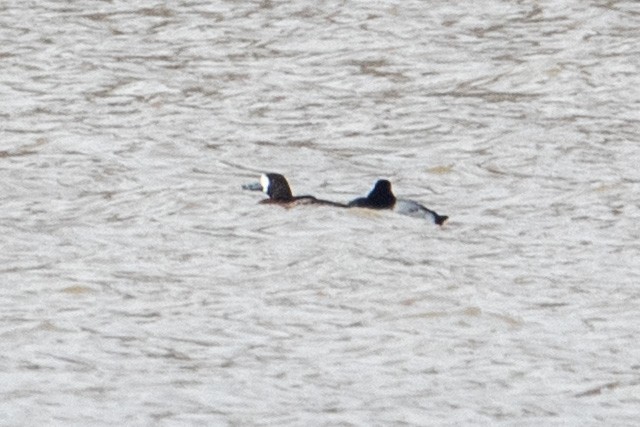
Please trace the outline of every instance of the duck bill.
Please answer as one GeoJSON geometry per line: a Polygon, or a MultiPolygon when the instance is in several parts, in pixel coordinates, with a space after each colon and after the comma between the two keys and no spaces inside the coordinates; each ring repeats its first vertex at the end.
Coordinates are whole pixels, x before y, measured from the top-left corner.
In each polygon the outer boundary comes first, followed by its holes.
{"type": "Polygon", "coordinates": [[[262,191],[262,184],[259,182],[253,182],[255,183],[251,183],[242,185],[242,189],[246,190],[255,191],[262,191]]]}

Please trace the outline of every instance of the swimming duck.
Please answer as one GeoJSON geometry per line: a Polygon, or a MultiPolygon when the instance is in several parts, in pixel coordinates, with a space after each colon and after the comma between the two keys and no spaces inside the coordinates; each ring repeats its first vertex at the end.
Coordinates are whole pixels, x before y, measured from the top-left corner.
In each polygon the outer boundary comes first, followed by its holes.
{"type": "Polygon", "coordinates": [[[319,199],[311,195],[293,196],[289,185],[286,179],[283,175],[276,173],[262,173],[259,183],[254,183],[241,186],[244,189],[256,191],[262,191],[268,195],[269,199],[262,200],[260,203],[265,204],[278,204],[287,207],[292,207],[296,205],[307,204],[315,204],[346,208],[347,205],[331,201],[319,199]]]}
{"type": "Polygon", "coordinates": [[[374,187],[366,197],[357,198],[348,203],[348,207],[359,207],[373,209],[390,209],[400,214],[414,217],[427,219],[438,225],[442,225],[448,218],[448,216],[440,215],[415,201],[406,199],[397,199],[393,194],[390,181],[386,180],[379,180],[375,183],[374,187]]]}

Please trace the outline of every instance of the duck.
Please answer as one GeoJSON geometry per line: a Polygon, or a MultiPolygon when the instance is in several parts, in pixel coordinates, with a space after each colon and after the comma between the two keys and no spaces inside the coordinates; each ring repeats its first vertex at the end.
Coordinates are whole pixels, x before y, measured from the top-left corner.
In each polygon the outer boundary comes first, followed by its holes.
{"type": "Polygon", "coordinates": [[[320,199],[310,195],[293,196],[287,180],[284,175],[277,173],[262,173],[259,182],[243,185],[243,189],[255,191],[262,191],[270,197],[259,202],[260,204],[276,204],[287,208],[299,205],[323,205],[336,207],[347,208],[346,204],[320,199]]]}
{"type": "Polygon", "coordinates": [[[380,179],[375,183],[373,188],[366,197],[359,197],[349,202],[347,206],[351,208],[357,207],[371,209],[388,209],[400,214],[413,217],[426,219],[438,225],[442,225],[447,221],[449,217],[445,215],[441,215],[419,203],[413,200],[405,199],[397,199],[393,193],[390,180],[380,179]]]}

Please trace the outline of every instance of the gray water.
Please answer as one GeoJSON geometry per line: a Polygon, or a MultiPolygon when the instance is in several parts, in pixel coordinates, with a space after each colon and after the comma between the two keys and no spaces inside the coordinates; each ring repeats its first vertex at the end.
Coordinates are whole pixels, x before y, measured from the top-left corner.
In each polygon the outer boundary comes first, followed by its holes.
{"type": "Polygon", "coordinates": [[[6,1],[0,4],[0,336],[0,425],[634,425],[640,415],[640,3],[636,1],[268,1],[6,1]],[[394,213],[306,206],[290,209],[258,204],[265,196],[239,189],[265,171],[284,173],[296,192],[344,202],[367,193],[377,178],[390,178],[398,197],[411,198],[452,218],[443,228],[394,213]]]}

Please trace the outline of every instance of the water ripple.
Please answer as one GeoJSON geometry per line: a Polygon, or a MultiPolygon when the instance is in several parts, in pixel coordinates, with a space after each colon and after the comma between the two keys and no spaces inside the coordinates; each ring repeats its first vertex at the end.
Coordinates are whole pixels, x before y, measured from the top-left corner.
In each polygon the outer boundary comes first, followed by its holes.
{"type": "Polygon", "coordinates": [[[5,376],[0,411],[11,424],[212,424],[491,424],[495,423],[574,424],[632,424],[637,419],[638,301],[640,216],[637,136],[640,132],[637,61],[638,5],[629,1],[507,3],[491,0],[461,4],[385,3],[330,1],[312,5],[272,1],[132,5],[124,1],[63,3],[48,1],[0,5],[1,105],[0,178],[3,339],[7,349],[0,358],[5,376]],[[398,195],[412,198],[452,217],[443,228],[391,213],[305,207],[285,209],[257,204],[265,195],[239,190],[265,170],[286,173],[295,192],[345,202],[367,193],[377,178],[390,178],[398,195]]]}

